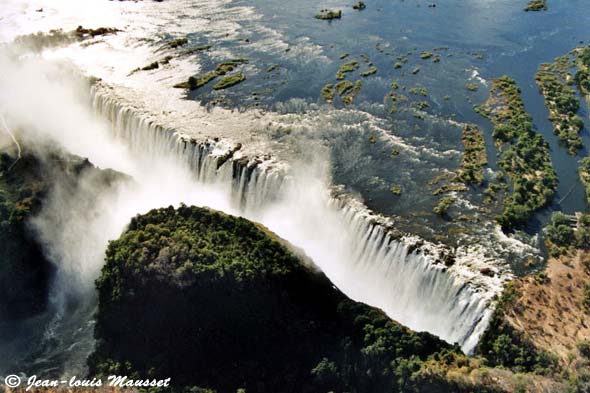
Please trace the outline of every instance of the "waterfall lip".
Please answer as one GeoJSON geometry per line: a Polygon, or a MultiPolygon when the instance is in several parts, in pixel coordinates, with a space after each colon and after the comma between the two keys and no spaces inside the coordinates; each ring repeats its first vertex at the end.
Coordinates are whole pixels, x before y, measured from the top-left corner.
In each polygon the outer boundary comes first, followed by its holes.
{"type": "MultiPolygon", "coordinates": [[[[399,251],[404,264],[417,263],[416,268],[430,276],[423,282],[431,286],[451,285],[453,300],[458,303],[453,310],[460,317],[469,313],[468,318],[476,318],[465,327],[466,322],[457,321],[455,326],[447,326],[441,337],[460,341],[465,352],[471,353],[484,330],[495,306],[495,300],[502,290],[504,283],[512,278],[509,267],[502,261],[488,255],[482,246],[472,245],[453,247],[440,243],[435,243],[422,239],[419,235],[398,231],[395,218],[381,215],[369,209],[358,197],[346,192],[344,186],[334,185],[326,191],[329,202],[341,211],[348,211],[354,219],[361,224],[368,235],[363,241],[368,247],[359,251],[369,259],[399,251]],[[483,274],[484,269],[493,274],[483,274]]],[[[245,192],[252,182],[276,180],[279,184],[293,178],[292,168],[288,160],[279,154],[263,153],[268,145],[254,143],[243,145],[236,137],[214,136],[183,129],[176,129],[170,124],[161,124],[157,117],[135,104],[128,103],[125,98],[120,96],[110,87],[99,81],[91,86],[93,99],[113,105],[108,112],[114,114],[118,111],[137,118],[138,123],[168,135],[164,137],[166,141],[180,142],[180,154],[190,153],[189,148],[199,152],[198,171],[202,171],[204,166],[208,166],[209,175],[226,179],[239,189],[241,203],[245,192]],[[201,154],[206,155],[212,164],[202,163],[201,154]]],[[[406,324],[413,324],[411,315],[402,320],[390,314],[392,318],[406,324]]],[[[269,195],[256,195],[257,203],[265,203],[269,195]]],[[[433,326],[432,332],[438,334],[437,327],[433,326]]],[[[174,144],[165,148],[175,149],[174,144]]],[[[421,313],[427,312],[429,305],[421,313]]]]}
{"type": "MultiPolygon", "coordinates": [[[[453,248],[441,243],[436,244],[425,240],[416,235],[400,231],[396,228],[394,219],[374,212],[367,208],[359,198],[344,191],[344,185],[331,185],[331,197],[338,199],[347,204],[372,223],[380,226],[389,233],[392,238],[402,241],[417,252],[429,255],[438,269],[445,269],[462,280],[471,282],[472,287],[478,292],[489,292],[491,298],[500,292],[505,282],[513,278],[508,266],[501,260],[486,256],[483,247],[475,245],[453,248]],[[448,268],[443,261],[450,256],[455,257],[455,263],[448,268]],[[496,274],[492,277],[481,274],[482,269],[489,269],[496,274]]],[[[275,149],[264,143],[242,144],[236,140],[241,136],[229,135],[215,136],[200,134],[193,129],[177,129],[171,124],[160,124],[160,118],[152,113],[141,109],[137,104],[120,95],[113,87],[100,80],[94,80],[92,86],[96,94],[105,94],[108,98],[117,102],[122,107],[129,108],[137,115],[149,120],[152,124],[158,124],[162,129],[174,134],[183,142],[205,146],[210,155],[218,158],[222,157],[229,161],[241,161],[251,169],[256,168],[262,171],[270,171],[278,174],[285,179],[289,179],[291,168],[288,159],[282,155],[280,149],[275,149]],[[273,155],[269,153],[272,149],[273,155]]]]}
{"type": "MultiPolygon", "coordinates": [[[[234,183],[229,186],[240,189],[240,203],[248,203],[242,198],[251,183],[264,183],[265,193],[269,187],[267,183],[289,181],[292,177],[291,155],[286,146],[269,138],[265,133],[289,124],[281,121],[291,117],[294,122],[299,121],[297,114],[284,114],[279,118],[257,109],[243,113],[221,108],[206,109],[196,102],[184,99],[184,93],[169,86],[200,70],[201,65],[188,62],[180,53],[169,51],[178,55],[170,67],[161,67],[159,73],[140,73],[130,78],[127,71],[157,59],[150,45],[141,45],[131,53],[122,48],[123,39],[132,38],[129,31],[83,50],[78,44],[47,56],[52,59],[69,60],[83,73],[93,74],[92,59],[103,52],[98,49],[117,50],[126,55],[133,54],[133,59],[124,56],[125,64],[118,64],[115,73],[96,73],[105,80],[95,79],[91,83],[94,94],[100,94],[119,105],[127,114],[141,117],[143,125],[155,126],[170,134],[170,149],[181,149],[172,143],[182,142],[184,152],[197,150],[211,158],[215,165],[199,160],[197,166],[234,183]],[[150,87],[146,90],[137,89],[138,85],[150,87]],[[151,97],[149,93],[157,91],[157,96],[151,97]]],[[[416,265],[415,274],[424,273],[424,282],[432,287],[447,284],[452,280],[453,311],[458,310],[460,316],[471,314],[466,326],[463,320],[454,321],[444,339],[456,338],[467,353],[472,351],[491,316],[495,303],[495,296],[500,293],[505,282],[512,278],[509,267],[501,260],[489,255],[483,245],[465,245],[453,247],[427,241],[415,234],[400,231],[396,227],[396,218],[383,216],[369,209],[361,199],[343,191],[344,187],[333,185],[329,191],[331,203],[349,211],[355,225],[367,232],[361,251],[372,258],[383,256],[401,258],[402,270],[412,264],[416,265]],[[492,275],[483,274],[484,268],[492,275]]],[[[362,117],[362,122],[373,123],[371,130],[378,130],[378,138],[391,146],[404,149],[411,160],[422,161],[424,155],[440,157],[456,156],[457,150],[438,151],[427,146],[415,146],[381,127],[375,117],[355,109],[332,111],[320,108],[316,113],[328,113],[327,116],[349,116],[355,120],[362,117]]],[[[408,326],[407,320],[415,322],[412,315],[405,315],[406,321],[389,315],[408,326]]],[[[261,202],[270,197],[263,192],[255,197],[261,202]]],[[[420,312],[432,310],[427,303],[420,312]]],[[[451,122],[453,119],[432,119],[451,122]]],[[[174,34],[184,34],[181,28],[174,34]]],[[[194,32],[192,27],[184,33],[194,32]]],[[[429,329],[439,335],[439,330],[429,329]]],[[[290,51],[290,57],[297,51],[290,51]]],[[[367,264],[375,261],[368,259],[367,264]]]]}
{"type": "Polygon", "coordinates": [[[503,261],[497,258],[487,256],[484,246],[478,245],[451,247],[441,243],[435,244],[411,233],[403,232],[396,228],[394,219],[377,213],[366,207],[359,199],[352,195],[343,193],[344,186],[334,185],[332,189],[332,197],[347,204],[376,225],[380,226],[389,233],[392,238],[402,241],[416,253],[429,255],[434,265],[441,269],[446,269],[451,273],[459,277],[465,282],[469,283],[472,288],[478,292],[488,293],[490,299],[501,292],[505,283],[513,279],[513,275],[509,266],[503,261]],[[489,269],[495,274],[491,277],[481,274],[482,269],[489,269]],[[449,267],[444,262],[447,257],[455,258],[455,262],[449,267]]]}
{"type": "MultiPolygon", "coordinates": [[[[386,231],[393,239],[401,240],[416,253],[421,253],[430,257],[439,268],[447,270],[482,288],[493,288],[492,292],[496,292],[502,287],[504,282],[509,281],[513,277],[508,266],[501,260],[487,256],[483,247],[478,245],[451,247],[442,243],[434,243],[426,240],[417,235],[400,231],[396,227],[394,218],[377,213],[369,209],[358,197],[347,192],[344,185],[334,184],[330,187],[330,197],[348,206],[364,217],[374,225],[378,225],[386,231]],[[477,274],[483,268],[490,268],[495,274],[495,278],[477,274]],[[445,266],[444,262],[445,256],[454,256],[456,263],[449,267],[445,266]]],[[[251,169],[273,172],[285,179],[290,179],[291,166],[287,158],[282,156],[280,149],[270,149],[267,144],[254,143],[250,145],[236,141],[240,136],[230,135],[214,136],[201,134],[192,130],[177,129],[173,126],[159,123],[159,118],[153,114],[140,108],[137,104],[128,102],[127,98],[118,94],[113,87],[100,80],[91,80],[94,93],[99,95],[104,94],[119,105],[133,111],[135,115],[148,119],[151,124],[156,124],[164,130],[173,134],[182,142],[203,146],[212,157],[219,158],[223,157],[232,162],[241,162],[251,169]],[[273,150],[273,155],[267,152],[273,150]]]]}

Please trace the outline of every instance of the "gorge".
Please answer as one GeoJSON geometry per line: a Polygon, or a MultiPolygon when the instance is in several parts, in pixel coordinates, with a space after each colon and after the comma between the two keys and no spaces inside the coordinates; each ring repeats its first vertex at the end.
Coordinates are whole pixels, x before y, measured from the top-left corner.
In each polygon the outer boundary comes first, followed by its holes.
{"type": "MultiPolygon", "coordinates": [[[[544,228],[554,211],[564,211],[573,226],[587,206],[578,174],[578,156],[586,155],[587,111],[584,105],[569,105],[576,120],[576,149],[564,149],[546,114],[545,102],[525,64],[538,64],[570,52],[560,64],[570,101],[581,102],[585,98],[572,83],[583,78],[574,61],[583,51],[583,26],[590,13],[576,13],[556,0],[544,13],[527,13],[503,0],[486,6],[475,0],[463,7],[457,1],[435,7],[375,1],[358,12],[349,4],[333,4],[340,17],[327,21],[313,17],[320,10],[309,0],[287,8],[284,1],[255,3],[241,0],[176,0],[132,2],[91,1],[85,6],[66,0],[37,7],[30,1],[8,0],[0,16],[0,111],[1,195],[6,206],[0,218],[24,230],[26,242],[4,242],[4,296],[0,317],[0,375],[78,376],[101,371],[87,357],[102,345],[97,323],[102,309],[117,297],[101,299],[100,284],[111,272],[104,259],[132,265],[140,259],[150,266],[168,251],[154,250],[149,258],[120,260],[107,255],[141,220],[154,214],[165,223],[189,209],[198,216],[211,209],[229,219],[263,225],[265,235],[278,240],[313,274],[324,275],[322,295],[334,288],[339,299],[379,312],[379,321],[409,333],[393,342],[433,336],[432,351],[417,354],[420,363],[411,367],[412,349],[384,372],[390,378],[413,379],[415,390],[473,388],[490,378],[500,382],[489,391],[512,391],[521,382],[537,388],[558,385],[570,374],[513,330],[501,335],[501,310],[513,280],[544,273],[548,254],[544,228]],[[22,277],[36,277],[35,297],[16,284],[22,277]],[[523,352],[527,369],[517,369],[504,355],[523,352]],[[492,24],[494,18],[511,21],[514,31],[492,24]],[[23,262],[15,262],[13,246],[24,250],[23,262]],[[448,27],[465,16],[478,22],[448,27]],[[43,268],[33,269],[35,257],[43,268]],[[388,27],[393,17],[400,26],[388,27]]],[[[326,384],[321,389],[375,391],[349,373],[341,372],[343,385],[326,384]]],[[[230,384],[204,372],[219,392],[241,390],[239,376],[230,384]]],[[[291,376],[300,381],[313,367],[332,369],[329,360],[315,359],[291,376]]],[[[197,266],[203,262],[180,252],[167,263],[197,266]]],[[[257,390],[250,380],[247,391],[277,390],[276,380],[257,390]]],[[[182,229],[198,244],[198,229],[182,229]]],[[[389,357],[398,348],[392,343],[385,351],[389,357]]],[[[366,347],[353,350],[363,360],[366,347]]],[[[174,307],[169,298],[157,307],[174,307]]],[[[218,307],[236,307],[225,299],[218,307]]],[[[308,298],[303,309],[315,308],[308,298]]],[[[568,338],[568,345],[584,338],[568,338]]]]}

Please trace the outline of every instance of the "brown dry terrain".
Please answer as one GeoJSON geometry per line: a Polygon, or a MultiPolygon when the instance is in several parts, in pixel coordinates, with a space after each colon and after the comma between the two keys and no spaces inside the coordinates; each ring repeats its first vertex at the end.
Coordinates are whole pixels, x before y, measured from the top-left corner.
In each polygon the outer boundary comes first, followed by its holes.
{"type": "MultiPolygon", "coordinates": [[[[429,361],[421,371],[418,386],[418,392],[441,392],[431,387],[428,382],[439,379],[447,381],[450,388],[454,386],[471,386],[472,390],[467,389],[460,391],[480,392],[483,386],[487,387],[487,392],[517,392],[538,393],[563,393],[567,388],[563,382],[539,375],[531,374],[518,374],[506,369],[484,367],[480,360],[471,358],[467,360],[459,358],[454,362],[448,365],[443,362],[429,361]]],[[[448,392],[455,392],[455,390],[448,390],[448,392]]]]}
{"type": "Polygon", "coordinates": [[[514,282],[517,298],[514,302],[506,307],[505,320],[522,333],[537,347],[557,355],[561,363],[567,368],[571,366],[574,360],[582,361],[577,346],[578,341],[590,339],[590,316],[583,300],[590,295],[585,290],[585,285],[590,285],[590,252],[575,251],[570,254],[556,259],[550,259],[544,275],[528,276],[514,282]]]}

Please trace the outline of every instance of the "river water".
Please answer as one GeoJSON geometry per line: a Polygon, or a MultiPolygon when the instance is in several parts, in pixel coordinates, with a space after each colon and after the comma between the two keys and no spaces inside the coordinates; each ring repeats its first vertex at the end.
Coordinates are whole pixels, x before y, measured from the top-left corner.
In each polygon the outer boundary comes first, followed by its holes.
{"type": "MultiPolygon", "coordinates": [[[[553,134],[548,114],[533,78],[539,65],[567,52],[589,39],[587,33],[590,11],[581,0],[566,1],[550,0],[548,12],[523,12],[524,3],[511,0],[448,0],[429,7],[430,1],[369,1],[365,10],[356,12],[348,2],[328,0],[320,5],[310,0],[288,1],[171,0],[162,2],[57,1],[33,2],[9,0],[0,12],[0,40],[9,42],[19,35],[59,28],[70,30],[78,27],[118,27],[122,32],[82,43],[47,48],[39,55],[45,61],[66,61],[86,75],[100,77],[111,92],[136,111],[149,114],[150,120],[200,140],[211,136],[242,143],[248,157],[268,155],[295,171],[313,161],[329,185],[337,185],[375,212],[392,221],[399,230],[453,247],[468,248],[477,243],[485,249],[477,257],[497,264],[499,277],[483,291],[494,293],[511,274],[524,271],[524,256],[540,256],[539,224],[548,220],[551,210],[575,211],[586,210],[583,188],[577,181],[577,157],[571,157],[553,134]],[[476,221],[455,221],[431,213],[439,198],[429,182],[438,175],[454,171],[460,166],[462,124],[475,123],[484,131],[491,171],[495,169],[496,151],[491,140],[491,124],[472,110],[487,98],[489,79],[506,74],[516,79],[538,132],[550,143],[553,162],[560,180],[556,201],[572,191],[562,203],[540,213],[527,232],[510,239],[499,233],[492,220],[494,212],[482,209],[482,188],[454,194],[457,200],[449,216],[476,215],[476,221]],[[239,68],[246,76],[246,81],[227,90],[214,91],[211,84],[187,95],[184,90],[171,87],[193,75],[210,71],[220,62],[238,58],[249,61],[239,68]],[[335,75],[340,65],[355,59],[361,68],[347,76],[350,81],[362,80],[362,88],[351,106],[323,103],[319,93],[324,85],[336,82],[335,75]],[[395,81],[399,86],[397,92],[408,97],[410,103],[392,114],[388,96],[395,81]],[[342,20],[323,21],[313,18],[320,8],[343,9],[342,20]],[[170,62],[154,70],[131,72],[169,55],[170,62]],[[179,48],[165,47],[172,39],[187,37],[189,43],[179,48]],[[426,102],[429,106],[419,111],[409,108],[411,103],[426,102]],[[373,76],[359,75],[373,65],[379,69],[373,76]],[[427,89],[424,96],[408,91],[413,87],[427,89]],[[391,194],[391,185],[401,186],[401,196],[391,194]],[[467,83],[477,84],[477,92],[466,89],[467,83]],[[424,51],[432,52],[434,57],[420,58],[424,51]],[[212,46],[206,50],[196,50],[204,45],[212,46]]],[[[79,368],[92,343],[88,336],[92,329],[90,315],[95,303],[91,297],[71,313],[79,316],[62,323],[53,315],[26,323],[32,341],[52,345],[35,359],[23,358],[46,372],[66,372],[70,362],[79,368]],[[79,333],[78,344],[84,348],[73,358],[66,353],[77,343],[46,340],[56,323],[66,334],[79,333]]],[[[369,302],[381,296],[404,298],[410,291],[383,290],[363,299],[363,285],[353,290],[359,299],[386,309],[393,303],[389,300],[369,302]]],[[[398,310],[409,325],[433,331],[437,321],[416,320],[398,310]]],[[[2,347],[15,353],[31,350],[10,337],[12,345],[2,347]]],[[[453,323],[441,334],[456,339],[453,323]]],[[[579,155],[587,155],[588,129],[583,130],[586,147],[579,155]]],[[[374,281],[381,274],[377,270],[366,277],[374,281]]],[[[280,231],[286,224],[269,220],[280,231]]],[[[398,277],[391,276],[392,285],[400,286],[398,277]]],[[[474,262],[471,270],[477,276],[479,265],[474,262]]],[[[387,250],[372,257],[387,258],[387,250]]],[[[472,313],[466,320],[481,318],[472,313]]],[[[582,118],[588,117],[583,103],[582,118]]]]}

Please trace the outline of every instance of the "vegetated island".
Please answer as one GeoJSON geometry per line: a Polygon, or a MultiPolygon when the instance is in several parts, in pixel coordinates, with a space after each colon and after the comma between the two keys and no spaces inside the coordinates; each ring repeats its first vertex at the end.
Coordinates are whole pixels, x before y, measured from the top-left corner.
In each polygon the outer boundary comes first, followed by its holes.
{"type": "MultiPolygon", "coordinates": [[[[235,59],[218,64],[215,69],[199,76],[192,76],[185,82],[174,85],[175,88],[187,88],[192,91],[206,85],[215,79],[228,73],[233,71],[237,66],[248,63],[248,59],[235,59]]],[[[213,87],[217,90],[232,86],[245,80],[246,79],[243,73],[237,73],[224,78],[213,87]]]]}
{"type": "Polygon", "coordinates": [[[520,91],[514,80],[506,76],[492,80],[491,93],[489,98],[479,111],[493,122],[494,128],[493,137],[501,153],[498,163],[499,168],[508,175],[513,184],[512,195],[505,198],[503,212],[496,218],[503,230],[508,231],[523,227],[536,211],[548,205],[553,199],[558,182],[557,176],[552,165],[548,145],[542,136],[534,131],[531,116],[526,112],[520,95],[520,91]]]}
{"type": "Polygon", "coordinates": [[[333,103],[334,97],[335,97],[334,90],[334,85],[332,84],[327,84],[321,89],[320,94],[323,100],[328,103],[333,103]]]}
{"type": "Polygon", "coordinates": [[[366,77],[374,74],[377,73],[378,69],[376,66],[371,66],[368,70],[361,72],[361,76],[366,77]]]}
{"type": "Polygon", "coordinates": [[[525,6],[524,10],[528,12],[529,11],[543,11],[548,9],[547,4],[547,0],[530,0],[528,4],[525,6]]]}
{"type": "Polygon", "coordinates": [[[366,4],[362,1],[357,1],[353,6],[352,8],[360,11],[365,9],[366,8],[366,4]]]}
{"type": "Polygon", "coordinates": [[[461,141],[464,147],[464,152],[462,158],[462,164],[457,173],[460,180],[467,184],[475,184],[479,186],[482,186],[484,182],[483,169],[487,164],[487,160],[484,137],[482,133],[476,125],[466,125],[463,129],[461,141]]]}
{"type": "MultiPolygon", "coordinates": [[[[578,87],[584,96],[586,101],[590,109],[590,47],[576,48],[573,52],[577,55],[577,59],[576,63],[577,67],[577,71],[574,79],[578,87]]],[[[581,183],[584,185],[585,189],[586,202],[590,206],[590,158],[587,157],[579,161],[579,175],[581,183]]]]}
{"type": "Polygon", "coordinates": [[[91,28],[85,28],[82,26],[78,26],[75,30],[69,31],[64,31],[60,29],[55,29],[51,30],[47,33],[41,32],[20,36],[15,39],[15,44],[24,46],[33,50],[34,51],[39,51],[48,47],[53,47],[65,44],[69,44],[75,42],[80,42],[102,36],[115,34],[119,32],[119,29],[107,27],[91,28]]]}
{"type": "Polygon", "coordinates": [[[357,94],[361,91],[362,87],[361,81],[357,81],[353,83],[347,80],[343,80],[335,84],[326,84],[320,92],[322,98],[325,102],[329,103],[333,103],[335,96],[335,92],[337,92],[343,104],[348,105],[352,104],[357,94]]]}
{"type": "Polygon", "coordinates": [[[342,15],[342,11],[341,10],[335,11],[334,10],[322,9],[319,13],[315,15],[315,19],[326,20],[341,19],[342,15]]]}
{"type": "MultiPolygon", "coordinates": [[[[341,99],[342,103],[346,105],[350,105],[361,90],[362,88],[362,83],[359,79],[354,83],[345,79],[348,73],[351,73],[361,68],[357,61],[353,60],[340,66],[336,74],[336,84],[328,83],[321,89],[320,94],[323,100],[328,103],[334,103],[335,91],[341,99]]],[[[377,72],[377,67],[371,67],[370,69],[362,73],[361,76],[365,77],[373,74],[377,72]]],[[[348,57],[348,53],[347,56],[340,56],[341,59],[348,57]]]]}
{"type": "Polygon", "coordinates": [[[360,79],[353,83],[347,80],[339,82],[335,85],[335,88],[341,98],[342,102],[346,105],[350,105],[353,101],[362,88],[362,84],[360,79]]]}
{"type": "Polygon", "coordinates": [[[297,256],[284,242],[259,224],[203,208],[182,206],[158,209],[134,218],[125,233],[108,246],[105,266],[97,283],[99,299],[96,327],[97,347],[89,359],[90,376],[113,374],[171,378],[174,392],[321,392],[336,391],[384,393],[399,392],[511,392],[522,380],[506,370],[481,369],[481,360],[465,357],[458,349],[427,333],[416,333],[391,320],[381,311],[348,299],[321,273],[312,268],[303,256],[297,256]]]}
{"type": "Polygon", "coordinates": [[[553,122],[554,133],[566,144],[568,151],[571,155],[576,155],[579,149],[582,149],[584,145],[579,134],[584,127],[584,122],[577,114],[580,105],[578,100],[575,95],[575,90],[570,86],[574,84],[574,77],[569,73],[570,63],[570,56],[566,55],[556,59],[553,63],[546,63],[541,65],[535,76],[536,82],[540,89],[541,94],[544,96],[545,103],[550,113],[549,119],[553,122]]]}
{"type": "Polygon", "coordinates": [[[336,74],[336,78],[337,80],[341,80],[345,79],[347,73],[350,73],[355,71],[359,69],[360,67],[358,63],[358,62],[353,60],[349,62],[342,64],[336,74]]]}
{"type": "MultiPolygon", "coordinates": [[[[476,125],[467,124],[463,129],[461,141],[464,147],[464,151],[461,160],[461,167],[454,172],[444,172],[428,182],[428,185],[437,187],[431,194],[435,196],[456,192],[464,192],[468,190],[468,185],[483,186],[485,181],[483,173],[483,168],[488,164],[487,160],[485,144],[483,134],[476,125]]],[[[433,209],[433,213],[446,218],[448,209],[454,204],[455,198],[447,195],[440,198],[433,209]]]]}
{"type": "Polygon", "coordinates": [[[577,71],[575,76],[575,80],[579,88],[585,96],[587,101],[590,101],[590,47],[575,48],[573,53],[577,54],[577,71]]]}
{"type": "Polygon", "coordinates": [[[590,207],[590,157],[585,157],[579,161],[579,166],[578,170],[580,182],[584,185],[585,191],[586,202],[590,207]]]}
{"type": "Polygon", "coordinates": [[[213,87],[214,90],[219,90],[227,88],[233,86],[246,80],[246,78],[242,72],[238,72],[224,77],[220,79],[220,81],[216,83],[213,87]]]}
{"type": "Polygon", "coordinates": [[[433,208],[433,212],[438,215],[441,216],[447,215],[446,214],[448,210],[454,202],[455,199],[452,197],[442,197],[438,202],[436,206],[433,208]]]}

